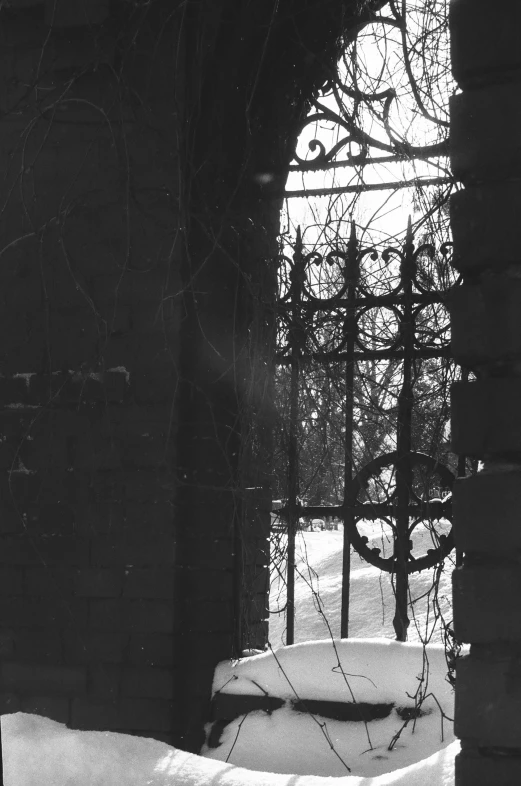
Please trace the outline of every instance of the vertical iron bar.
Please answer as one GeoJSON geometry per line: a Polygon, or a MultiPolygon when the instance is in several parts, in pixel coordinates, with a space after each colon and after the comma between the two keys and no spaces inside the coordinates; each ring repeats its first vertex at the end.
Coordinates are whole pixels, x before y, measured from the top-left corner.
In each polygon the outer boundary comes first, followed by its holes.
{"type": "Polygon", "coordinates": [[[401,267],[401,280],[403,296],[403,308],[400,326],[400,331],[404,353],[403,366],[403,381],[398,400],[397,436],[396,491],[397,510],[396,515],[396,531],[394,540],[396,609],[393,623],[397,641],[406,641],[408,628],[410,621],[407,614],[408,596],[408,561],[410,549],[409,542],[409,502],[413,479],[411,461],[412,437],[412,409],[413,405],[412,372],[414,341],[414,331],[412,311],[413,259],[414,248],[411,221],[409,217],[403,257],[401,267]]]}
{"type": "Polygon", "coordinates": [[[298,414],[300,359],[303,338],[303,327],[301,323],[301,309],[304,269],[304,264],[303,250],[300,227],[298,227],[291,274],[291,286],[292,290],[290,339],[291,355],[290,402],[288,460],[288,509],[287,578],[286,582],[287,594],[286,614],[287,618],[286,645],[294,644],[295,588],[295,542],[298,520],[299,469],[298,452],[298,414]]]}
{"type": "Polygon", "coordinates": [[[348,492],[353,476],[354,383],[354,370],[355,364],[354,355],[356,330],[357,326],[355,308],[356,289],[358,277],[358,248],[355,221],[351,225],[351,233],[348,247],[345,274],[349,281],[347,291],[347,310],[344,328],[346,337],[345,392],[345,412],[344,477],[343,538],[342,579],[340,633],[341,638],[347,638],[349,629],[350,578],[351,566],[351,541],[350,536],[351,528],[354,524],[354,516],[352,508],[348,504],[348,492]]]}

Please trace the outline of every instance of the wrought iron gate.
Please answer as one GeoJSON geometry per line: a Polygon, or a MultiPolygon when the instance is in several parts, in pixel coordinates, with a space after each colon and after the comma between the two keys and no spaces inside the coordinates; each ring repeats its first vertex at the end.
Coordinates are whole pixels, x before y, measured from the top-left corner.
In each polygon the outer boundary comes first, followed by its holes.
{"type": "MultiPolygon", "coordinates": [[[[387,248],[379,254],[376,248],[360,248],[354,223],[345,250],[336,249],[325,255],[305,252],[299,228],[291,257],[283,255],[277,260],[285,284],[279,294],[277,314],[282,337],[276,362],[289,368],[288,480],[286,500],[278,513],[287,528],[287,644],[294,642],[295,538],[302,517],[312,515],[336,516],[344,522],[341,626],[341,637],[348,636],[351,545],[367,562],[393,574],[395,595],[394,627],[397,640],[405,640],[409,623],[407,612],[409,574],[439,564],[452,549],[450,490],[456,474],[434,457],[413,449],[412,422],[415,399],[413,369],[419,359],[450,358],[449,326],[444,304],[451,284],[427,273],[421,259],[440,260],[447,271],[451,244],[443,244],[438,251],[428,243],[415,248],[410,220],[403,248],[387,248]],[[307,505],[300,499],[298,437],[300,379],[306,364],[325,364],[342,363],[344,376],[344,411],[345,423],[343,504],[334,506],[307,505]],[[355,473],[353,461],[355,364],[360,360],[392,358],[399,362],[401,377],[396,408],[394,449],[379,455],[355,473]],[[370,547],[359,526],[362,521],[384,520],[392,532],[392,555],[385,557],[379,548],[370,547]],[[432,547],[422,554],[413,554],[413,536],[420,525],[428,528],[432,547]],[[376,314],[375,331],[368,345],[362,325],[372,310],[376,314]],[[319,270],[336,265],[337,274],[324,285],[319,270]],[[324,331],[324,317],[335,314],[335,328],[324,331]],[[436,523],[441,519],[449,523],[446,533],[440,533],[436,523]],[[390,274],[386,277],[374,272],[377,261],[390,274]],[[433,498],[433,486],[442,492],[433,498]]],[[[463,474],[464,462],[459,461],[457,474],[463,474]]]]}

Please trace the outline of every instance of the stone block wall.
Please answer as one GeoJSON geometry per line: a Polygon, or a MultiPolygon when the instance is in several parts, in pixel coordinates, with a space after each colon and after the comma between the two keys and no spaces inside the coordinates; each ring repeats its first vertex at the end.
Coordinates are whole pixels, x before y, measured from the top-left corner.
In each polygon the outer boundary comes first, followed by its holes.
{"type": "MultiPolygon", "coordinates": [[[[176,671],[187,669],[186,658],[178,643],[179,620],[174,595],[177,529],[176,523],[177,391],[179,384],[180,265],[182,255],[178,144],[179,31],[169,3],[157,4],[154,13],[127,18],[126,3],[18,0],[0,10],[0,57],[2,61],[0,140],[1,202],[0,215],[0,711],[39,712],[76,728],[105,729],[149,735],[172,742],[184,722],[172,688],[176,671]]],[[[205,586],[193,590],[208,601],[208,623],[216,626],[222,597],[230,598],[231,575],[228,563],[213,552],[214,570],[205,586]]]]}
{"type": "Polygon", "coordinates": [[[450,21],[453,71],[462,92],[451,99],[451,155],[453,171],[465,187],[451,199],[455,265],[465,280],[452,299],[452,345],[456,360],[474,372],[475,380],[454,385],[452,409],[453,451],[481,459],[483,468],[475,477],[456,481],[454,492],[454,529],[457,548],[464,553],[463,565],[453,573],[455,637],[470,644],[470,653],[457,664],[455,730],[462,742],[462,751],[456,760],[456,786],[512,786],[521,783],[521,540],[519,522],[521,514],[521,423],[520,419],[521,349],[519,332],[521,259],[520,245],[521,173],[521,6],[514,0],[506,0],[493,7],[484,0],[452,0],[450,21]]]}

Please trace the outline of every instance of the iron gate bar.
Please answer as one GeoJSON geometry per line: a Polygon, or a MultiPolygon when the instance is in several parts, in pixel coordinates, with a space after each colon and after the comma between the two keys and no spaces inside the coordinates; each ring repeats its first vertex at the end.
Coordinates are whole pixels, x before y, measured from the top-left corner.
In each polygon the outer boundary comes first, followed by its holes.
{"type": "MultiPolygon", "coordinates": [[[[374,261],[378,258],[376,248],[359,250],[354,221],[345,253],[335,250],[325,257],[317,252],[305,255],[300,226],[297,232],[292,258],[278,258],[289,266],[289,288],[277,303],[278,319],[287,329],[286,348],[276,355],[277,364],[291,367],[288,463],[288,495],[286,504],[277,512],[287,523],[287,644],[294,643],[295,585],[295,540],[301,516],[317,514],[342,518],[344,525],[344,539],[340,633],[343,638],[348,635],[349,609],[350,550],[352,545],[365,558],[391,572],[395,579],[396,612],[393,622],[397,639],[405,641],[409,622],[407,615],[408,574],[434,565],[453,548],[451,536],[440,536],[437,549],[431,549],[425,557],[415,558],[411,552],[410,534],[421,520],[451,519],[451,500],[419,500],[413,489],[413,465],[432,466],[439,476],[454,478],[452,473],[429,456],[412,452],[413,366],[416,359],[452,357],[446,327],[431,334],[431,346],[416,337],[416,319],[424,306],[445,303],[448,291],[433,290],[431,280],[425,284],[418,279],[417,260],[423,252],[432,258],[435,252],[433,245],[425,244],[415,249],[410,218],[402,251],[391,247],[384,250],[380,256],[387,265],[393,256],[399,261],[398,282],[387,295],[374,295],[361,282],[361,261],[369,254],[374,261]],[[314,363],[325,365],[333,361],[345,363],[344,376],[345,392],[344,501],[342,505],[303,505],[299,498],[299,457],[298,452],[299,388],[302,367],[314,363]],[[374,460],[353,478],[354,373],[356,361],[394,359],[402,361],[402,382],[397,404],[396,435],[397,450],[374,460]],[[358,321],[365,312],[374,307],[388,307],[396,314],[397,334],[383,350],[367,349],[361,343],[358,321]],[[384,467],[391,464],[396,468],[396,488],[389,502],[356,503],[356,499],[361,487],[355,487],[358,477],[368,477],[372,467],[384,467]],[[365,547],[356,527],[358,520],[396,520],[393,557],[385,559],[374,556],[365,547]],[[334,350],[310,351],[307,342],[313,330],[313,315],[318,312],[340,312],[344,311],[342,339],[334,350]],[[309,266],[341,258],[343,283],[335,297],[318,298],[313,291],[316,280],[306,278],[309,266]]],[[[440,247],[441,255],[446,256],[451,245],[447,243],[440,247]]]]}
{"type": "MultiPolygon", "coordinates": [[[[353,475],[353,452],[354,390],[356,315],[356,289],[359,277],[358,256],[358,245],[355,225],[352,221],[344,274],[347,287],[347,294],[346,315],[344,323],[344,333],[347,338],[345,373],[345,430],[344,453],[344,489],[350,486],[353,475]]],[[[354,524],[353,511],[344,506],[343,511],[343,540],[340,632],[341,638],[347,638],[349,627],[349,611],[351,560],[351,549],[350,534],[354,524]]]]}
{"type": "Polygon", "coordinates": [[[305,335],[302,328],[301,317],[301,307],[305,273],[305,259],[302,251],[303,247],[299,226],[297,233],[297,239],[293,259],[294,264],[290,274],[291,284],[291,291],[292,320],[290,328],[291,364],[290,397],[290,425],[288,457],[288,504],[287,508],[288,528],[287,559],[287,621],[286,644],[294,644],[294,592],[295,570],[295,541],[299,518],[299,466],[298,443],[298,412],[300,361],[301,352],[305,342],[305,335]]]}
{"type": "Polygon", "coordinates": [[[411,222],[409,217],[404,252],[400,256],[400,282],[403,293],[402,303],[403,317],[400,322],[399,333],[404,352],[403,365],[403,383],[398,397],[397,436],[396,489],[397,507],[396,516],[397,526],[394,541],[395,614],[393,624],[397,641],[406,641],[408,628],[410,621],[407,614],[408,573],[407,565],[410,553],[408,526],[409,522],[409,498],[412,487],[412,467],[410,457],[412,449],[412,413],[414,397],[412,375],[412,353],[414,345],[412,305],[411,301],[414,271],[412,257],[414,248],[413,244],[411,222]]]}

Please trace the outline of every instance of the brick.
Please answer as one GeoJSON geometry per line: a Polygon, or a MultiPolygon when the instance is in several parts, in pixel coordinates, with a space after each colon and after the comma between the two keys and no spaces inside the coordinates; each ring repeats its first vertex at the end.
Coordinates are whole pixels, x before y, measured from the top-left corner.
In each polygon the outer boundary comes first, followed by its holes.
{"type": "Polygon", "coordinates": [[[91,481],[90,486],[90,494],[92,502],[97,503],[116,503],[121,502],[124,498],[125,481],[124,474],[121,470],[105,470],[103,471],[93,472],[90,477],[91,481]]]}
{"type": "Polygon", "coordinates": [[[233,630],[234,626],[233,611],[232,601],[205,601],[195,602],[190,599],[188,619],[185,622],[189,631],[208,632],[227,632],[233,630]]]}
{"type": "Polygon", "coordinates": [[[86,689],[86,672],[84,668],[77,667],[46,665],[35,663],[30,664],[4,663],[1,667],[3,684],[7,689],[20,694],[74,694],[84,693],[86,689]]]}
{"type": "Polygon", "coordinates": [[[50,633],[44,630],[22,629],[14,630],[14,653],[16,662],[23,663],[33,663],[37,654],[38,663],[51,664],[55,666],[63,661],[63,655],[62,638],[61,633],[57,631],[50,633]]]}
{"type": "Polygon", "coordinates": [[[11,472],[20,462],[25,466],[27,466],[26,451],[27,442],[25,441],[21,443],[20,439],[14,440],[3,436],[0,440],[0,468],[11,472]]]}
{"type": "Polygon", "coordinates": [[[161,471],[157,466],[153,469],[141,469],[125,473],[125,496],[131,503],[132,500],[154,502],[166,502],[172,499],[175,494],[176,484],[170,469],[161,471]]]}
{"type": "Polygon", "coordinates": [[[89,541],[85,539],[62,537],[61,536],[40,538],[30,538],[25,534],[18,536],[5,536],[0,539],[0,563],[7,563],[13,565],[31,565],[63,563],[70,565],[87,565],[89,561],[89,541]]]}
{"type": "Polygon", "coordinates": [[[73,437],[69,438],[70,447],[69,454],[69,467],[78,472],[91,472],[95,473],[99,471],[116,470],[120,469],[122,465],[120,447],[112,440],[104,440],[94,427],[89,436],[73,437]]]}
{"type": "Polygon", "coordinates": [[[452,505],[454,522],[453,526],[456,548],[464,552],[472,551],[492,555],[505,555],[521,554],[521,528],[519,524],[519,512],[521,508],[521,472],[481,472],[474,476],[456,480],[453,489],[452,505]]]}
{"type": "Polygon", "coordinates": [[[20,513],[13,508],[8,507],[5,503],[4,505],[0,505],[0,536],[16,533],[19,534],[24,530],[24,523],[20,513]]]}
{"type": "Polygon", "coordinates": [[[269,612],[268,595],[265,593],[258,593],[249,598],[248,619],[254,622],[265,620],[267,620],[269,616],[269,612]]]}
{"type": "Polygon", "coordinates": [[[20,711],[20,697],[15,694],[11,693],[0,693],[0,714],[8,714],[15,713],[20,711]]]}
{"type": "Polygon", "coordinates": [[[173,684],[171,669],[152,667],[132,668],[128,667],[120,668],[104,666],[100,667],[95,666],[90,670],[89,681],[89,691],[92,695],[108,697],[115,699],[120,695],[131,698],[149,698],[172,699],[173,684]]]}
{"type": "Polygon", "coordinates": [[[46,0],[10,0],[10,7],[15,8],[25,8],[34,7],[39,5],[43,6],[46,0]]]}
{"type": "Polygon", "coordinates": [[[160,666],[171,667],[174,661],[174,637],[170,634],[135,634],[131,634],[129,643],[126,651],[129,663],[135,665],[160,666]]]}
{"type": "Polygon", "coordinates": [[[115,537],[95,538],[92,543],[92,564],[98,566],[146,566],[173,565],[175,558],[175,542],[172,536],[151,534],[146,538],[139,535],[134,538],[130,532],[128,537],[115,537]]]}
{"type": "MultiPolygon", "coordinates": [[[[49,344],[53,367],[59,369],[71,369],[85,365],[89,365],[98,357],[102,343],[102,339],[94,321],[94,315],[91,314],[89,321],[77,324],[76,320],[69,317],[65,314],[53,309],[53,315],[49,331],[49,344]]],[[[58,300],[59,306],[63,304],[58,300]]]]}
{"type": "Polygon", "coordinates": [[[133,567],[125,570],[125,575],[123,585],[123,596],[130,598],[157,598],[172,599],[174,596],[174,573],[173,568],[137,568],[133,567]]]}
{"type": "Polygon", "coordinates": [[[512,96],[521,93],[521,83],[505,83],[463,92],[450,98],[451,125],[450,144],[452,170],[456,178],[467,184],[484,180],[500,180],[521,176],[521,107],[520,102],[512,100],[512,96]]]}
{"type": "Polygon", "coordinates": [[[90,600],[90,627],[94,629],[111,630],[125,632],[172,633],[174,626],[174,618],[173,603],[157,600],[90,600]]]}
{"type": "Polygon", "coordinates": [[[455,759],[455,782],[460,786],[517,786],[521,781],[521,758],[518,751],[514,751],[512,756],[508,756],[508,750],[503,749],[494,755],[493,751],[487,751],[481,755],[477,749],[472,750],[465,746],[455,759]]]}
{"type": "Polygon", "coordinates": [[[485,276],[479,285],[465,285],[455,288],[452,292],[450,298],[451,328],[452,333],[451,344],[453,355],[458,362],[471,367],[481,363],[499,360],[517,359],[521,354],[521,281],[517,278],[502,276],[485,276]]]}
{"type": "Polygon", "coordinates": [[[478,746],[506,748],[521,748],[521,724],[519,720],[521,716],[521,654],[513,647],[509,648],[505,645],[503,653],[484,654],[481,658],[474,654],[459,658],[457,668],[457,685],[455,701],[455,733],[458,737],[475,741],[478,746]]]}
{"type": "Polygon", "coordinates": [[[174,336],[170,338],[161,333],[147,334],[138,334],[132,333],[127,336],[113,337],[107,345],[103,355],[107,366],[125,366],[130,373],[143,372],[153,375],[158,371],[163,374],[172,370],[173,358],[177,354],[174,336]]]}
{"type": "Polygon", "coordinates": [[[218,662],[235,657],[234,648],[234,639],[232,631],[221,632],[193,631],[187,632],[184,628],[175,639],[174,665],[193,669],[195,674],[200,665],[203,669],[214,668],[218,662]]]}
{"type": "Polygon", "coordinates": [[[54,696],[36,696],[26,697],[22,696],[20,699],[20,711],[26,713],[40,715],[51,719],[61,723],[66,724],[70,721],[70,702],[68,698],[62,698],[54,696]]]}
{"type": "Polygon", "coordinates": [[[74,594],[80,597],[103,597],[112,598],[121,596],[124,582],[124,573],[123,568],[100,569],[92,568],[78,569],[74,578],[74,594]]]}
{"type": "Polygon", "coordinates": [[[218,540],[233,539],[234,533],[234,513],[229,491],[225,489],[223,490],[212,490],[212,494],[205,498],[206,495],[201,495],[193,500],[191,507],[194,522],[201,529],[206,526],[208,521],[212,521],[212,528],[211,533],[216,542],[218,540]],[[223,512],[229,510],[229,515],[216,515],[216,511],[223,512]]]}
{"type": "MultiPolygon", "coordinates": [[[[105,372],[91,372],[91,375],[76,375],[72,377],[68,387],[68,396],[73,400],[89,402],[118,403],[124,403],[130,396],[130,387],[125,373],[118,371],[107,371],[105,372]]],[[[77,341],[73,340],[73,346],[76,347],[77,341]]],[[[78,366],[78,358],[74,365],[78,366]]]]}
{"type": "Polygon", "coordinates": [[[190,598],[190,601],[196,602],[208,600],[228,600],[232,598],[233,594],[233,577],[231,571],[190,568],[178,569],[177,574],[179,585],[186,597],[190,598]]]}
{"type": "Polygon", "coordinates": [[[0,570],[0,597],[6,597],[20,595],[22,594],[23,576],[22,568],[12,568],[6,567],[0,570]]]}
{"type": "Polygon", "coordinates": [[[39,507],[38,514],[38,528],[41,534],[64,535],[71,536],[75,534],[75,516],[73,508],[67,504],[60,501],[55,503],[48,503],[39,507]]]}
{"type": "Polygon", "coordinates": [[[92,478],[92,487],[93,497],[96,502],[113,502],[125,499],[128,503],[137,502],[147,502],[151,503],[171,500],[174,494],[175,486],[171,472],[158,473],[157,468],[123,471],[113,471],[97,472],[92,478]]]}
{"type": "Polygon", "coordinates": [[[127,528],[124,516],[124,508],[121,503],[102,503],[88,504],[75,507],[75,519],[78,536],[86,537],[90,538],[102,535],[107,535],[125,532],[127,528]]]}
{"type": "Polygon", "coordinates": [[[122,666],[116,666],[103,663],[93,663],[88,670],[88,693],[90,697],[103,701],[116,701],[121,694],[121,687],[123,668],[122,666]]]}
{"type": "Polygon", "coordinates": [[[169,271],[157,268],[144,274],[140,271],[126,270],[123,276],[119,273],[93,277],[92,284],[92,295],[95,302],[113,305],[116,299],[120,303],[134,307],[139,303],[143,304],[148,303],[157,308],[165,295],[165,291],[169,282],[169,271]]]}
{"type": "Polygon", "coordinates": [[[14,628],[27,627],[49,629],[57,629],[67,627],[74,624],[85,625],[87,617],[87,601],[76,599],[66,599],[50,598],[46,599],[34,598],[11,598],[7,599],[0,599],[0,627],[6,626],[14,628]]]}
{"type": "Polygon", "coordinates": [[[15,632],[12,630],[4,629],[0,631],[0,659],[4,660],[8,659],[12,659],[14,652],[15,632]]]}
{"type": "Polygon", "coordinates": [[[65,564],[58,564],[56,565],[42,565],[32,566],[24,568],[24,593],[26,596],[66,598],[72,594],[73,583],[72,568],[65,564]]]}
{"type": "Polygon", "coordinates": [[[516,0],[502,0],[495,13],[491,13],[490,4],[485,0],[454,0],[450,4],[449,20],[450,24],[452,69],[454,77],[461,86],[481,84],[490,81],[499,82],[508,79],[510,71],[518,69],[521,64],[521,10],[516,0]]]}
{"type": "Polygon", "coordinates": [[[145,535],[148,534],[154,538],[160,534],[170,535],[175,531],[174,526],[175,509],[171,501],[160,501],[159,502],[141,503],[134,503],[126,507],[124,527],[125,531],[129,530],[135,533],[141,532],[145,535]]]}
{"type": "Polygon", "coordinates": [[[151,668],[132,669],[128,668],[123,671],[122,684],[122,691],[125,696],[133,697],[171,699],[173,698],[173,681],[171,669],[151,668]]]}
{"type": "Polygon", "coordinates": [[[264,650],[267,646],[269,639],[269,619],[257,622],[248,622],[245,633],[245,637],[243,643],[244,648],[247,648],[264,650]]]}
{"type": "Polygon", "coordinates": [[[20,402],[26,402],[28,399],[28,387],[26,379],[21,377],[4,377],[0,379],[0,405],[4,406],[8,404],[20,402]]]}
{"type": "Polygon", "coordinates": [[[45,23],[54,29],[81,26],[79,27],[102,24],[106,20],[108,13],[108,0],[63,0],[56,2],[53,0],[46,0],[46,6],[45,23]]]}
{"type": "Polygon", "coordinates": [[[245,573],[246,585],[250,594],[263,593],[269,592],[270,577],[268,568],[256,566],[253,571],[250,567],[245,573]]]}
{"type": "Polygon", "coordinates": [[[455,453],[475,457],[516,455],[521,452],[521,409],[518,404],[521,399],[521,380],[517,378],[493,378],[477,382],[457,382],[452,386],[451,397],[452,432],[452,449],[455,453]]]}
{"type": "Polygon", "coordinates": [[[172,466],[174,461],[176,448],[171,438],[162,437],[154,439],[149,438],[130,444],[126,440],[121,450],[124,457],[124,466],[135,469],[157,467],[167,462],[172,466]]]}
{"type": "Polygon", "coordinates": [[[77,631],[68,631],[63,633],[64,647],[64,656],[67,663],[75,664],[102,663],[122,663],[129,639],[129,634],[110,631],[94,631],[86,629],[77,631]]]}
{"type": "Polygon", "coordinates": [[[148,374],[136,372],[132,376],[133,393],[137,404],[160,404],[171,403],[174,397],[176,388],[178,384],[178,379],[174,369],[163,369],[161,373],[156,373],[152,376],[148,374]]]}
{"type": "Polygon", "coordinates": [[[174,709],[171,701],[155,699],[135,698],[125,698],[112,702],[102,702],[96,699],[80,698],[72,698],[71,728],[80,729],[113,730],[117,729],[125,731],[132,730],[140,730],[147,731],[152,728],[162,731],[170,731],[173,726],[174,709]]]}
{"type": "Polygon", "coordinates": [[[232,569],[234,564],[234,558],[233,551],[234,547],[232,539],[207,538],[192,538],[180,539],[177,543],[177,564],[181,567],[190,567],[196,564],[199,569],[213,569],[215,565],[219,565],[224,569],[232,569]]]}
{"type": "Polygon", "coordinates": [[[521,567],[501,565],[500,567],[481,566],[471,567],[466,566],[455,569],[452,573],[454,628],[456,638],[461,642],[486,643],[496,641],[521,640],[521,567]]]}
{"type": "Polygon", "coordinates": [[[475,272],[486,269],[498,271],[510,266],[519,266],[519,249],[521,242],[521,223],[518,219],[521,209],[521,182],[513,180],[468,187],[452,195],[450,199],[450,211],[454,245],[453,266],[462,273],[475,272]],[[490,231],[490,226],[494,226],[494,232],[490,231]]]}

